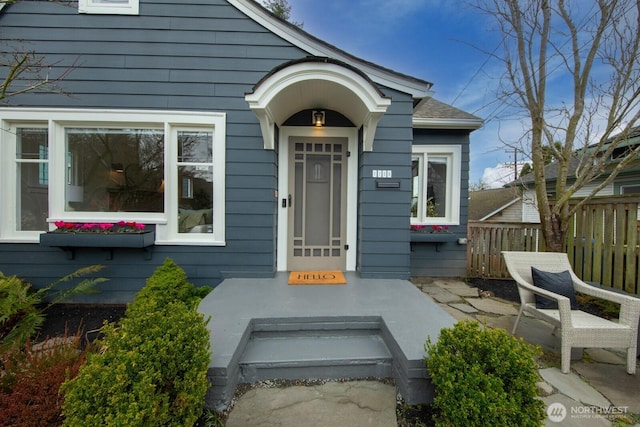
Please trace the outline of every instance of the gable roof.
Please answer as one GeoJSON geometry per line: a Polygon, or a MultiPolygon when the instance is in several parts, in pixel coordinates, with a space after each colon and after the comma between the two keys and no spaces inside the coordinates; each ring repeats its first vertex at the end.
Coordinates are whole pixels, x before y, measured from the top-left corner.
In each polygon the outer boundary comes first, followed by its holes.
{"type": "Polygon", "coordinates": [[[460,129],[477,129],[483,126],[483,120],[478,117],[468,113],[430,97],[424,99],[414,108],[413,123],[414,128],[433,128],[460,129]]]}
{"type": "Polygon", "coordinates": [[[431,90],[433,83],[397,72],[354,56],[313,36],[302,29],[274,15],[255,0],[226,0],[232,5],[259,24],[280,37],[312,55],[320,57],[330,57],[359,68],[373,81],[387,87],[411,94],[413,98],[423,98],[432,94],[431,90]]]}
{"type": "Polygon", "coordinates": [[[473,220],[482,221],[509,207],[521,199],[518,195],[514,187],[506,188],[488,189],[469,192],[469,207],[468,216],[469,220],[473,220]]]}

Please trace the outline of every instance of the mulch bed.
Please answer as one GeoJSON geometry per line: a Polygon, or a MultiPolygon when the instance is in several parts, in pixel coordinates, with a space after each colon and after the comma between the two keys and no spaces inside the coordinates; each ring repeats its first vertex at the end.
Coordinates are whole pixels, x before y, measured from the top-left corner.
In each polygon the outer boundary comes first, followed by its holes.
{"type": "Polygon", "coordinates": [[[98,305],[76,304],[56,304],[45,310],[45,321],[40,330],[39,329],[38,340],[43,340],[49,337],[62,336],[66,334],[73,335],[78,333],[89,342],[95,340],[99,334],[99,330],[103,325],[105,321],[110,322],[114,322],[123,317],[126,310],[126,305],[98,305]]]}

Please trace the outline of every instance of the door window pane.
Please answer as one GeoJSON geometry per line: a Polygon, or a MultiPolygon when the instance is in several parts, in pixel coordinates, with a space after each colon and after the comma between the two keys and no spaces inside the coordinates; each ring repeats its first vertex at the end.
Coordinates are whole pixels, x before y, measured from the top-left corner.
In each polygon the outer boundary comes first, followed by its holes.
{"type": "Polygon", "coordinates": [[[164,212],[163,186],[164,172],[164,136],[162,131],[149,129],[103,129],[67,128],[66,133],[65,198],[67,211],[114,212],[164,212]]]}

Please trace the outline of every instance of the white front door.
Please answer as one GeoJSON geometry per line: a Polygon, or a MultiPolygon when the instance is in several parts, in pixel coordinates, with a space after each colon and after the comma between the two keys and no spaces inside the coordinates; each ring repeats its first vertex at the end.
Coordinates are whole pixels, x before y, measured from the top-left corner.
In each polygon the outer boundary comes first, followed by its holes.
{"type": "Polygon", "coordinates": [[[288,246],[287,263],[290,270],[344,270],[346,266],[346,233],[347,157],[348,139],[344,137],[289,137],[289,144],[288,226],[288,246]]]}

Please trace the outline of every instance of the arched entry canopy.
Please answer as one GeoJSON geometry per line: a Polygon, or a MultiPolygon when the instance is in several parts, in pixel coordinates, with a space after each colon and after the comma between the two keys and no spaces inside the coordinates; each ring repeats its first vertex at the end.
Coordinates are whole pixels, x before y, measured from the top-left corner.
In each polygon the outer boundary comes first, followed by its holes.
{"type": "Polygon", "coordinates": [[[244,97],[259,119],[263,136],[265,149],[274,149],[275,125],[280,126],[292,115],[304,109],[318,109],[333,110],[342,114],[358,127],[363,127],[363,143],[365,151],[371,151],[378,122],[391,103],[390,99],[384,96],[370,79],[362,72],[340,61],[327,58],[310,57],[286,63],[272,71],[255,86],[253,91],[244,97]]]}

